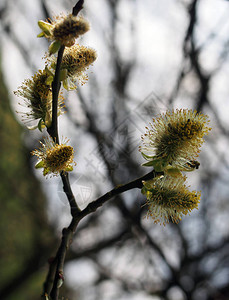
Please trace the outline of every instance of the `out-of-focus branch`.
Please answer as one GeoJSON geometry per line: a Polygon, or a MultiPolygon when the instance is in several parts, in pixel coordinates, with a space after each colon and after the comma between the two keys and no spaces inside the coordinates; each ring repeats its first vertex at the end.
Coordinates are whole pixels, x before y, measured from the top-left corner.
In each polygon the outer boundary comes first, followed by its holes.
{"type": "Polygon", "coordinates": [[[88,248],[79,250],[72,250],[70,249],[68,253],[68,257],[67,260],[69,261],[77,259],[77,258],[88,257],[93,255],[94,256],[101,251],[114,245],[114,244],[119,242],[124,239],[126,241],[129,237],[130,239],[130,234],[127,234],[127,230],[125,226],[121,231],[106,239],[98,242],[92,246],[88,248]]]}
{"type": "Polygon", "coordinates": [[[46,2],[45,0],[42,0],[41,3],[42,8],[44,15],[47,20],[50,18],[49,12],[47,7],[46,2]]]}
{"type": "Polygon", "coordinates": [[[34,245],[34,252],[27,259],[24,263],[19,274],[16,274],[15,276],[12,280],[8,282],[8,284],[1,288],[0,289],[0,298],[3,299],[10,297],[11,293],[15,292],[22,285],[34,275],[41,266],[44,266],[45,262],[45,258],[46,257],[42,257],[42,253],[45,256],[46,253],[47,255],[47,247],[45,248],[43,244],[42,246],[39,242],[38,244],[34,245]]]}

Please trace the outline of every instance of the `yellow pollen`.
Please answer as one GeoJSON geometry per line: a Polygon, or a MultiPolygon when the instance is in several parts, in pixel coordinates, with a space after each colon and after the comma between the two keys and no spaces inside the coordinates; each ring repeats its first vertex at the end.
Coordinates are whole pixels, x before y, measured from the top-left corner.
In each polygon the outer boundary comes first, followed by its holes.
{"type": "Polygon", "coordinates": [[[71,146],[67,146],[59,145],[54,148],[56,149],[50,150],[48,151],[47,156],[45,160],[47,167],[51,168],[55,168],[55,169],[59,167],[61,169],[66,162],[70,159],[73,154],[73,149],[71,146]]]}

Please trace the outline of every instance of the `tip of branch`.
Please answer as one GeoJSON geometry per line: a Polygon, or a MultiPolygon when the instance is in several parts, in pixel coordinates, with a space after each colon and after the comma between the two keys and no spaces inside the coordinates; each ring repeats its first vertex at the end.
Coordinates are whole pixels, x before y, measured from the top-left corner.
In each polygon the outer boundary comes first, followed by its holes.
{"type": "Polygon", "coordinates": [[[83,8],[84,0],[79,0],[73,8],[72,13],[72,15],[77,16],[80,10],[83,8]]]}

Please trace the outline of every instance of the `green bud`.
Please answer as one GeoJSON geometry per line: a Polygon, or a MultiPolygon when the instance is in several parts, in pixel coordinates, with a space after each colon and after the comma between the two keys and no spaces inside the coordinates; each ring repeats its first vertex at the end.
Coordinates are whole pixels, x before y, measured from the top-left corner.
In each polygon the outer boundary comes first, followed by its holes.
{"type": "Polygon", "coordinates": [[[53,25],[44,21],[40,20],[38,21],[38,25],[42,31],[43,31],[45,35],[50,36],[51,36],[51,31],[53,27],[53,25]]]}
{"type": "Polygon", "coordinates": [[[44,168],[43,173],[44,177],[45,176],[51,171],[47,168],[44,168]]]}
{"type": "Polygon", "coordinates": [[[157,158],[143,164],[142,165],[142,166],[153,167],[156,172],[161,172],[165,169],[166,165],[164,161],[162,160],[164,159],[159,158],[159,159],[157,158]]]}
{"type": "Polygon", "coordinates": [[[47,86],[48,85],[51,85],[53,81],[54,76],[52,75],[48,77],[46,81],[47,86]]]}
{"type": "Polygon", "coordinates": [[[43,37],[45,36],[44,32],[42,32],[37,35],[38,38],[43,37]]]}
{"type": "Polygon", "coordinates": [[[49,47],[49,53],[50,55],[55,53],[60,49],[61,45],[62,44],[58,41],[54,41],[54,43],[53,41],[49,47]]]}
{"type": "Polygon", "coordinates": [[[154,161],[151,161],[147,162],[141,165],[144,166],[149,167],[153,167],[154,165],[154,161]]]}
{"type": "Polygon", "coordinates": [[[145,154],[142,152],[141,153],[144,159],[149,160],[153,160],[154,158],[154,156],[150,156],[145,154]]]}
{"type": "Polygon", "coordinates": [[[37,127],[42,133],[42,129],[46,128],[45,127],[45,125],[42,119],[40,119],[38,124],[37,127]]]}
{"type": "Polygon", "coordinates": [[[44,162],[45,161],[41,160],[40,161],[39,160],[35,166],[36,169],[41,168],[45,167],[44,166],[44,162]]]}
{"type": "Polygon", "coordinates": [[[68,166],[70,167],[67,167],[65,171],[69,172],[73,171],[73,166],[68,166]]]}

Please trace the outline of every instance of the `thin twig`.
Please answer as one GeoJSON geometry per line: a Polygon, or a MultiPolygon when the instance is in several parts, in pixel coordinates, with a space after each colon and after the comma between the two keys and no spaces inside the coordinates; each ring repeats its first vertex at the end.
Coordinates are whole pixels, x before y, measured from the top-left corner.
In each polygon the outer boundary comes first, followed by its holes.
{"type": "Polygon", "coordinates": [[[51,259],[50,258],[49,265],[50,263],[49,269],[46,280],[44,284],[44,290],[43,295],[44,299],[46,299],[45,295],[49,295],[52,289],[55,277],[56,270],[57,264],[57,256],[55,258],[51,259]]]}
{"type": "Polygon", "coordinates": [[[106,202],[110,199],[122,193],[135,188],[141,189],[143,187],[143,183],[141,182],[149,180],[159,175],[161,175],[164,173],[158,173],[153,170],[147,174],[130,182],[126,184],[120,185],[116,187],[102,196],[100,197],[96,200],[92,202],[83,210],[78,214],[78,222],[83,218],[89,214],[93,212],[94,212],[106,202]]]}
{"type": "Polygon", "coordinates": [[[80,210],[77,204],[73,193],[71,187],[69,180],[68,173],[66,172],[61,172],[61,174],[60,174],[63,184],[63,189],[68,199],[69,204],[70,204],[71,211],[71,215],[74,217],[76,215],[80,212],[80,210]]]}
{"type": "Polygon", "coordinates": [[[73,233],[72,231],[67,228],[64,228],[62,232],[62,240],[56,256],[58,264],[57,262],[57,265],[56,272],[53,284],[53,287],[50,294],[52,300],[58,300],[59,293],[59,289],[60,287],[59,282],[60,280],[64,280],[63,274],[63,270],[65,259],[66,253],[69,246],[70,245],[73,233]]]}

